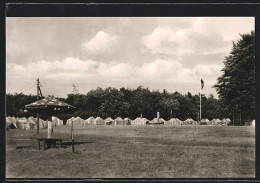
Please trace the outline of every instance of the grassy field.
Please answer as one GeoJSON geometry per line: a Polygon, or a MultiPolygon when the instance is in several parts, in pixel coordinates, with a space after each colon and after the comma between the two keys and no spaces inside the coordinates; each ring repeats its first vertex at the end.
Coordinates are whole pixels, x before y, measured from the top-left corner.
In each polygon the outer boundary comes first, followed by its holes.
{"type": "Polygon", "coordinates": [[[36,150],[37,143],[36,137],[47,137],[47,129],[40,130],[40,134],[36,136],[36,131],[10,130],[6,132],[6,174],[7,178],[253,178],[255,175],[255,136],[254,127],[211,126],[197,126],[197,134],[196,139],[193,138],[193,126],[95,126],[75,127],[75,153],[72,153],[72,149],[70,139],[70,126],[60,126],[54,128],[54,133],[53,137],[58,137],[63,139],[62,149],[56,148],[45,150],[36,150]]]}

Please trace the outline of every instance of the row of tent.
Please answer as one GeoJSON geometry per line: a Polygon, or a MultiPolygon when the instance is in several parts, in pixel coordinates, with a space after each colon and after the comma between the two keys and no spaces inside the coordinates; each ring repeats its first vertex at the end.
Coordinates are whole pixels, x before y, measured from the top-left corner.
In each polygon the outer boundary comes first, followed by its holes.
{"type": "MultiPolygon", "coordinates": [[[[139,117],[134,120],[127,118],[122,119],[121,117],[116,117],[118,118],[113,119],[110,117],[103,119],[100,117],[95,118],[93,117],[89,117],[89,118],[85,120],[79,117],[73,117],[69,119],[68,119],[66,123],[67,125],[71,125],[73,121],[73,125],[79,125],[83,126],[88,125],[161,125],[190,125],[196,123],[196,121],[190,118],[189,118],[184,121],[182,121],[177,118],[173,118],[167,121],[162,118],[154,118],[153,120],[149,120],[145,118],[141,118],[139,117]]],[[[228,118],[223,118],[222,120],[218,119],[209,120],[207,119],[202,119],[200,123],[200,124],[209,125],[227,125],[232,121],[228,118]]]]}
{"type": "MultiPolygon", "coordinates": [[[[6,128],[17,129],[29,130],[32,129],[37,129],[37,118],[32,117],[26,118],[25,117],[21,118],[10,117],[6,117],[6,128]]],[[[58,118],[53,116],[52,119],[52,125],[57,126],[63,125],[63,120],[61,120],[58,118]]],[[[40,117],[39,120],[39,129],[47,128],[48,126],[48,122],[43,120],[40,117]]]]}

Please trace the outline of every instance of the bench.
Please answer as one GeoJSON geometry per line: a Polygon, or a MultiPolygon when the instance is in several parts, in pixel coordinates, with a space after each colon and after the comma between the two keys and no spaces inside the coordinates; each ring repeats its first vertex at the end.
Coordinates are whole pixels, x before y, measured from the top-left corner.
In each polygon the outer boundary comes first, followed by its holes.
{"type": "Polygon", "coordinates": [[[45,151],[46,147],[47,144],[47,148],[51,148],[51,147],[55,148],[56,146],[56,142],[59,142],[59,147],[61,148],[62,143],[62,139],[52,138],[39,138],[37,139],[38,145],[38,150],[40,150],[40,142],[43,141],[43,148],[45,151]]]}

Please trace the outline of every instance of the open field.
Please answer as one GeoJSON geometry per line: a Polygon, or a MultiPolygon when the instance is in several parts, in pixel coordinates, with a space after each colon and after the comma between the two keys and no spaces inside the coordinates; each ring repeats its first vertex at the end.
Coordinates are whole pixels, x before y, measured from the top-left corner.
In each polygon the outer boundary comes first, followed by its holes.
{"type": "Polygon", "coordinates": [[[111,178],[215,178],[252,178],[255,176],[255,134],[254,127],[212,126],[197,126],[197,136],[195,140],[193,137],[193,126],[83,126],[85,127],[77,126],[74,128],[75,148],[75,153],[72,153],[70,138],[70,126],[59,126],[54,128],[54,132],[53,137],[58,137],[63,139],[62,149],[56,148],[45,150],[36,150],[37,143],[36,137],[47,137],[47,129],[40,130],[40,134],[36,136],[36,130],[24,131],[26,130],[10,130],[6,132],[6,174],[7,178],[111,178]]]}

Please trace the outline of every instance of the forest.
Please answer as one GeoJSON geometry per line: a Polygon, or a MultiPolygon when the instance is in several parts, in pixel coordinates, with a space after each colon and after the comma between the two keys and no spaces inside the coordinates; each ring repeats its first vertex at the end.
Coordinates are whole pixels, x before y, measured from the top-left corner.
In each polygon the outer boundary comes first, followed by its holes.
{"type": "MultiPolygon", "coordinates": [[[[163,92],[155,91],[151,91],[147,88],[140,86],[135,89],[123,88],[118,89],[110,87],[103,89],[99,87],[96,89],[90,91],[86,94],[73,93],[69,94],[67,98],[57,98],[78,108],[73,114],[58,114],[58,117],[65,119],[74,116],[78,116],[86,120],[89,116],[106,118],[110,117],[114,118],[118,117],[135,119],[137,117],[144,117],[151,120],[156,117],[158,111],[160,112],[160,116],[166,120],[173,118],[178,118],[181,120],[186,120],[187,118],[198,119],[199,105],[200,99],[199,94],[193,95],[189,92],[187,94],[183,95],[177,92],[170,93],[165,90],[163,92]]],[[[6,97],[7,102],[6,111],[7,109],[6,115],[9,116],[23,117],[36,116],[36,114],[30,113],[25,113],[22,111],[22,107],[27,104],[34,102],[38,97],[35,95],[25,95],[21,93],[17,94],[7,94],[6,97]]],[[[232,117],[228,113],[218,100],[212,94],[208,97],[202,94],[202,118],[207,118],[210,120],[214,118],[232,117]]],[[[46,117],[41,114],[44,119],[46,117]]]]}

